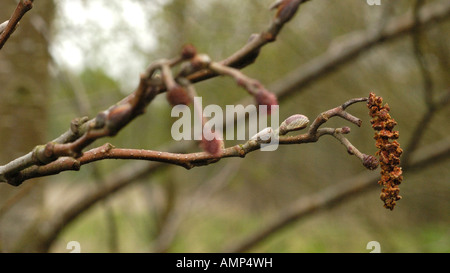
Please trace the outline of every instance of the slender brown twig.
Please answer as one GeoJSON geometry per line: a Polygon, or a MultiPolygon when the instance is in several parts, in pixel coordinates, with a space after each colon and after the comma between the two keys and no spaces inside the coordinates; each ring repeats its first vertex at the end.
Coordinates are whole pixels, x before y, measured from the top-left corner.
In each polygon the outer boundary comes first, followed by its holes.
{"type": "MultiPolygon", "coordinates": [[[[277,94],[279,100],[283,101],[293,93],[298,93],[306,86],[328,74],[336,68],[360,57],[372,47],[380,46],[412,32],[414,21],[408,19],[410,15],[404,15],[394,19],[388,24],[387,30],[379,34],[378,39],[374,39],[373,32],[369,29],[350,36],[338,45],[342,50],[329,51],[307,63],[268,88],[277,94]],[[350,47],[345,45],[354,45],[350,47]]],[[[150,176],[155,170],[164,168],[169,165],[155,162],[148,163],[141,161],[126,164],[120,169],[110,174],[107,179],[112,184],[94,192],[89,192],[73,205],[66,209],[64,215],[71,215],[58,220],[53,233],[52,239],[47,240],[49,246],[63,227],[69,223],[79,215],[99,201],[109,197],[111,193],[119,191],[134,183],[144,177],[150,176]]],[[[441,1],[440,3],[430,4],[420,10],[420,22],[423,26],[423,29],[433,25],[432,23],[447,19],[450,12],[449,2],[441,1]]],[[[188,151],[192,147],[192,143],[177,143],[172,144],[169,148],[161,150],[183,153],[188,151]]],[[[444,146],[440,145],[434,149],[420,149],[420,153],[414,152],[414,158],[418,155],[422,156],[420,160],[430,158],[434,160],[440,157],[429,153],[431,151],[439,151],[444,146]]],[[[66,142],[74,138],[79,134],[69,130],[59,137],[57,141],[66,142]]],[[[188,76],[193,82],[200,81],[202,76],[209,73],[204,72],[188,76]]],[[[410,156],[406,155],[409,150],[405,149],[404,164],[410,156]]],[[[87,119],[82,122],[74,122],[81,126],[86,123],[87,119]]],[[[248,104],[248,99],[244,99],[239,104],[248,104]]],[[[373,178],[374,183],[369,183],[375,188],[377,178],[373,178]]],[[[407,164],[416,167],[420,166],[415,164],[407,164]]],[[[258,50],[250,51],[256,54],[258,50]]]]}
{"type": "MultiPolygon", "coordinates": [[[[77,139],[81,137],[84,133],[76,133],[73,131],[69,131],[65,133],[59,138],[58,138],[61,142],[59,143],[67,143],[72,141],[73,139],[77,139]]],[[[248,57],[255,53],[257,50],[258,52],[260,47],[256,46],[256,51],[255,49],[248,51],[248,53],[243,55],[244,57],[240,60],[239,61],[239,57],[236,62],[231,62],[232,66],[234,67],[238,67],[238,63],[243,60],[248,62],[248,57]]],[[[85,119],[84,122],[81,122],[79,127],[82,128],[89,128],[92,123],[85,119]]],[[[193,82],[197,81],[202,78],[197,78],[190,75],[190,79],[194,81],[193,82]]],[[[195,75],[201,75],[200,71],[195,73],[198,73],[195,75]]],[[[159,90],[161,93],[164,88],[160,88],[159,90]]],[[[142,91],[141,95],[145,95],[147,93],[143,92],[142,91]]],[[[213,74],[215,74],[210,71],[205,74],[209,73],[213,74]]],[[[258,45],[256,43],[254,44],[250,43],[250,44],[254,45],[258,45]]],[[[345,142],[346,141],[342,141],[338,138],[341,142],[345,142]]],[[[103,148],[108,148],[108,144],[107,146],[103,148]]],[[[277,14],[281,13],[280,10],[277,14]]],[[[299,1],[295,1],[299,3],[301,2],[299,1]]],[[[253,60],[255,59],[253,58],[249,58],[253,60]]],[[[84,131],[84,129],[80,131],[86,132],[84,131]]],[[[337,133],[336,129],[334,133],[337,133]]],[[[350,145],[347,145],[343,143],[344,145],[348,146],[350,145]]],[[[331,135],[331,129],[329,132],[330,132],[331,135]]],[[[142,100],[138,100],[136,101],[140,101],[142,100]]],[[[269,40],[265,41],[268,42],[269,40]]],[[[339,132],[340,133],[342,134],[342,132],[339,132]]]]}
{"type": "MultiPolygon", "coordinates": [[[[64,171],[75,170],[79,170],[82,165],[105,159],[131,159],[161,162],[181,166],[187,169],[207,165],[218,162],[221,158],[236,157],[244,157],[249,153],[260,149],[262,141],[257,138],[251,139],[244,143],[223,149],[220,156],[215,155],[207,152],[201,152],[184,154],[140,149],[132,149],[116,148],[108,143],[85,152],[80,157],[61,157],[54,161],[42,166],[33,166],[21,171],[9,179],[8,183],[14,185],[18,185],[31,178],[52,175],[64,171]]],[[[321,136],[330,135],[334,137],[347,147],[348,152],[358,157],[364,163],[367,156],[356,149],[343,135],[350,132],[349,127],[339,128],[318,128],[332,117],[338,116],[360,126],[362,121],[345,111],[348,106],[357,102],[365,102],[368,98],[359,98],[350,100],[342,105],[322,113],[317,117],[310,127],[307,133],[294,136],[271,136],[278,138],[279,144],[300,144],[318,141],[321,136]]],[[[370,169],[374,169],[373,162],[371,166],[363,165],[370,169]]]]}
{"type": "MultiPolygon", "coordinates": [[[[66,132],[54,141],[52,141],[58,144],[63,143],[68,145],[50,145],[45,149],[46,146],[39,146],[33,151],[22,157],[12,161],[4,166],[0,166],[0,181],[6,181],[5,174],[10,174],[22,169],[38,164],[45,164],[49,161],[55,160],[58,156],[67,155],[76,155],[80,153],[81,149],[100,137],[114,135],[129,122],[144,111],[145,106],[159,93],[165,90],[164,86],[156,80],[152,80],[151,86],[156,86],[150,89],[148,75],[143,75],[137,91],[109,109],[91,120],[83,119],[74,120],[75,130],[70,130],[66,132]],[[101,125],[109,114],[112,114],[109,118],[111,126],[105,126],[100,130],[92,130],[92,128],[101,125]],[[56,154],[50,151],[55,148],[56,154]],[[146,97],[143,99],[138,99],[141,97],[146,97]],[[85,133],[90,130],[89,134],[85,133]]],[[[355,56],[356,52],[366,49],[380,41],[397,37],[410,31],[413,27],[414,23],[409,16],[405,16],[388,25],[383,32],[374,37],[366,37],[357,43],[352,42],[352,46],[346,48],[350,49],[345,52],[340,52],[340,57],[335,61],[332,57],[330,62],[324,62],[320,67],[326,71],[329,64],[332,68],[337,63],[347,60],[351,56],[355,56]]],[[[277,23],[275,19],[268,31],[260,34],[258,39],[254,38],[238,52],[220,63],[232,65],[243,60],[247,57],[251,55],[263,45],[271,41],[266,39],[265,42],[261,42],[264,33],[279,33],[273,30],[280,30],[283,24],[277,23]],[[260,42],[254,42],[255,39],[260,42]]],[[[438,4],[421,9],[419,16],[420,23],[425,25],[433,21],[438,21],[444,19],[448,16],[450,9],[450,4],[444,2],[444,4],[438,4]]],[[[204,70],[201,72],[196,72],[186,77],[194,82],[213,76],[214,72],[204,70]]],[[[300,82],[305,83],[304,78],[300,77],[300,82]]],[[[315,67],[315,64],[310,66],[315,67]]]]}
{"type": "Polygon", "coordinates": [[[373,47],[385,44],[396,40],[415,31],[417,24],[420,24],[422,30],[431,26],[438,22],[447,20],[450,16],[450,1],[441,1],[433,4],[428,4],[420,9],[417,13],[417,22],[414,18],[411,13],[406,13],[391,20],[382,30],[376,31],[369,29],[353,32],[347,35],[345,39],[337,38],[341,42],[335,43],[323,54],[300,66],[296,69],[267,88],[272,91],[277,95],[279,100],[289,96],[294,93],[297,94],[307,86],[320,79],[346,64],[356,60],[361,57],[373,47]]]}
{"type": "MultiPolygon", "coordinates": [[[[75,126],[55,140],[44,145],[39,145],[31,152],[0,167],[0,182],[13,181],[19,182],[24,176],[20,172],[28,168],[34,169],[54,161],[61,157],[78,157],[82,154],[82,150],[96,140],[103,137],[109,136],[113,136],[136,117],[144,112],[146,107],[153,99],[158,94],[165,91],[167,87],[162,81],[153,75],[155,71],[162,68],[163,60],[152,64],[141,76],[139,84],[136,91],[108,109],[99,113],[94,119],[88,120],[86,118],[74,120],[75,126]]],[[[231,66],[233,62],[251,64],[248,60],[248,56],[254,56],[255,51],[260,49],[263,45],[275,40],[276,35],[280,32],[286,21],[280,22],[276,17],[273,21],[268,30],[259,35],[230,57],[229,61],[224,61],[223,64],[231,66]]],[[[181,57],[169,62],[172,67],[184,59],[192,58],[194,54],[186,54],[190,50],[183,50],[181,57]]],[[[199,71],[204,70],[205,66],[196,67],[195,62],[190,62],[194,68],[191,75],[185,75],[188,80],[192,79],[192,74],[196,74],[199,71]]],[[[290,6],[289,8],[296,10],[303,1],[294,0],[295,4],[290,6]]],[[[55,165],[47,168],[52,173],[58,173],[58,169],[53,169],[55,165]]],[[[202,74],[199,79],[194,76],[195,81],[199,81],[206,74],[202,74]]],[[[65,164],[69,164],[70,160],[64,160],[65,164]]],[[[77,168],[77,164],[73,163],[73,168],[77,168]]],[[[292,12],[289,16],[293,16],[296,12],[292,12]]],[[[206,63],[200,59],[201,63],[206,63]]],[[[66,170],[68,165],[64,165],[66,170]]],[[[33,172],[29,170],[28,174],[33,172]]]]}
{"type": "Polygon", "coordinates": [[[2,22],[2,27],[0,29],[0,50],[1,50],[9,38],[18,26],[19,22],[25,14],[27,12],[33,7],[33,0],[20,0],[14,12],[11,17],[7,22],[3,23],[2,22]]]}
{"type": "MultiPolygon", "coordinates": [[[[247,237],[237,242],[231,244],[221,251],[226,253],[239,252],[245,252],[250,250],[263,242],[281,230],[315,213],[333,208],[337,205],[349,201],[360,194],[369,190],[377,189],[378,174],[371,172],[369,173],[365,172],[338,183],[310,196],[300,198],[285,209],[282,214],[275,217],[266,225],[260,229],[253,232],[247,237]]],[[[450,139],[448,138],[434,144],[431,144],[414,152],[410,165],[404,166],[404,171],[408,173],[416,172],[437,161],[442,162],[450,157],[450,139]]]]}

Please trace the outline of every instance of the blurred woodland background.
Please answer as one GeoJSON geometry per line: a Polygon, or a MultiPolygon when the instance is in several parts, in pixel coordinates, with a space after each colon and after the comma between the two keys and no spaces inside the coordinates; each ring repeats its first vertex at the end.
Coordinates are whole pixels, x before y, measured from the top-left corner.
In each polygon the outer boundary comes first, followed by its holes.
{"type": "MultiPolygon", "coordinates": [[[[206,252],[235,251],[264,252],[370,252],[365,248],[369,241],[379,241],[382,252],[450,252],[450,169],[449,152],[450,30],[448,1],[381,0],[381,5],[370,5],[364,0],[313,0],[301,5],[295,17],[284,28],[275,42],[263,47],[257,61],[243,70],[248,75],[259,80],[273,92],[280,91],[280,121],[295,113],[306,115],[312,120],[320,113],[355,97],[366,97],[371,91],[383,97],[391,108],[390,114],[398,123],[401,144],[410,167],[404,169],[404,179],[400,187],[401,199],[393,211],[385,209],[380,199],[379,170],[369,171],[334,138],[325,136],[316,143],[280,146],[276,152],[254,152],[243,158],[223,159],[216,164],[187,170],[181,167],[140,161],[104,160],[84,166],[80,170],[27,181],[18,187],[0,183],[0,252],[69,252],[66,245],[71,241],[80,242],[81,252],[206,252]],[[354,41],[366,38],[407,16],[438,5],[443,15],[439,20],[362,46],[354,41]],[[307,76],[332,57],[359,47],[359,51],[330,64],[315,76],[307,76]],[[372,181],[354,189],[348,188],[361,181],[372,181]],[[309,79],[296,84],[301,75],[309,79]]],[[[93,117],[134,90],[139,81],[139,75],[153,60],[176,57],[184,44],[190,43],[214,60],[222,60],[243,46],[252,33],[259,33],[269,25],[275,14],[268,9],[273,0],[224,1],[174,0],[147,1],[131,0],[67,0],[61,1],[39,0],[24,17],[19,27],[0,52],[0,166],[65,132],[73,118],[83,116],[93,117]]],[[[146,112],[122,130],[117,136],[99,141],[121,147],[167,151],[175,146],[170,133],[174,119],[164,95],[160,95],[151,103],[146,112]]],[[[195,84],[204,104],[235,105],[250,97],[231,78],[219,77],[195,84]]],[[[364,103],[351,106],[348,111],[364,121],[360,128],[342,119],[331,119],[327,126],[348,126],[353,130],[347,137],[362,152],[375,155],[376,149],[367,108],[364,103]]],[[[0,0],[0,22],[10,17],[17,3],[12,0],[0,0]]],[[[189,151],[199,151],[198,145],[192,145],[189,151]]],[[[227,141],[226,147],[239,142],[227,141]]]]}

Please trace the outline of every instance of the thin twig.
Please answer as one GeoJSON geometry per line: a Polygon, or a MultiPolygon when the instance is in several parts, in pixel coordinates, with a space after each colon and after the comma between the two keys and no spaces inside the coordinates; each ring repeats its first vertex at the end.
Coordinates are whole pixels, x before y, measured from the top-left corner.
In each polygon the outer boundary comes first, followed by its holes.
{"type": "MultiPolygon", "coordinates": [[[[410,15],[404,15],[392,20],[388,26],[389,32],[384,31],[382,35],[379,39],[375,39],[368,33],[373,33],[369,30],[365,30],[357,35],[353,35],[339,45],[343,48],[348,48],[350,51],[345,50],[329,52],[317,57],[269,87],[269,89],[274,91],[277,95],[280,101],[287,99],[293,93],[299,93],[303,87],[328,74],[344,64],[356,59],[371,48],[382,45],[387,42],[392,41],[412,31],[413,21],[408,19],[410,15]],[[351,47],[345,47],[349,44],[355,45],[351,47]]],[[[142,161],[136,161],[125,165],[120,169],[110,174],[106,180],[111,182],[109,186],[94,192],[89,192],[73,205],[66,209],[64,215],[69,215],[71,217],[55,218],[56,222],[52,224],[53,228],[49,235],[50,239],[47,239],[48,245],[51,245],[65,225],[76,219],[76,217],[99,201],[109,197],[111,193],[119,191],[127,186],[135,183],[141,178],[149,176],[155,172],[169,165],[154,162],[147,164],[142,161]]],[[[420,10],[421,18],[420,22],[424,28],[431,26],[433,22],[438,22],[447,19],[450,13],[450,2],[441,1],[440,3],[430,4],[420,10]]],[[[185,153],[192,147],[193,143],[177,143],[172,144],[169,148],[160,150],[168,150],[180,153],[185,153]]],[[[441,158],[437,155],[427,153],[434,149],[426,147],[415,153],[413,158],[417,158],[416,154],[424,156],[420,160],[441,158]]],[[[73,137],[73,133],[67,131],[59,137],[61,142],[66,142],[73,137]]],[[[201,81],[201,73],[195,73],[197,74],[189,77],[195,81],[201,81]]],[[[248,104],[249,99],[244,99],[237,104],[248,104]]],[[[439,144],[434,151],[440,152],[443,145],[439,144]]],[[[420,164],[413,163],[411,166],[419,168],[420,164]]],[[[443,159],[448,158],[448,150],[447,152],[447,158],[444,154],[443,159]]],[[[375,184],[377,178],[374,178],[375,184]]]]}
{"type": "MultiPolygon", "coordinates": [[[[228,245],[223,251],[224,253],[241,252],[245,252],[250,250],[281,230],[313,214],[327,209],[331,209],[344,202],[350,201],[352,197],[357,196],[365,191],[378,188],[377,180],[379,179],[378,174],[364,172],[351,178],[336,184],[310,196],[301,198],[285,209],[281,216],[276,217],[261,229],[251,233],[251,235],[235,243],[228,245]]],[[[450,157],[450,139],[449,138],[415,151],[410,165],[404,166],[404,170],[406,173],[418,171],[438,160],[442,162],[450,157]]]]}
{"type": "MultiPolygon", "coordinates": [[[[12,185],[19,185],[24,181],[35,177],[39,177],[51,175],[64,171],[73,170],[79,170],[81,166],[90,163],[100,160],[111,159],[128,159],[154,161],[166,163],[181,166],[187,169],[207,165],[218,162],[221,158],[236,157],[244,157],[249,153],[261,149],[261,142],[256,139],[250,139],[245,143],[222,149],[220,156],[204,152],[184,154],[140,149],[132,149],[116,148],[108,143],[85,152],[80,157],[61,157],[54,161],[42,166],[33,166],[19,172],[13,176],[9,177],[8,182],[12,185]]],[[[363,160],[363,155],[352,146],[348,145],[349,141],[343,140],[342,134],[349,133],[350,129],[345,127],[347,129],[324,128],[318,128],[332,117],[337,116],[361,126],[361,121],[344,110],[348,106],[357,102],[364,102],[368,98],[357,98],[349,101],[340,106],[324,112],[317,117],[310,127],[307,133],[295,136],[278,136],[279,144],[299,144],[315,142],[323,135],[332,135],[342,143],[347,146],[348,151],[363,160]]],[[[54,153],[59,153],[59,150],[52,147],[50,150],[54,153]]],[[[82,137],[79,141],[84,141],[82,137]]]]}
{"type": "MultiPolygon", "coordinates": [[[[383,32],[375,36],[371,36],[366,34],[358,36],[359,40],[356,41],[352,39],[346,50],[331,50],[329,54],[325,54],[308,65],[308,69],[302,71],[301,76],[295,73],[284,79],[287,83],[281,88],[283,96],[286,96],[301,86],[309,82],[338,64],[346,62],[352,57],[376,44],[386,40],[396,38],[413,30],[414,22],[408,14],[395,20],[387,26],[383,32]],[[290,79],[292,75],[296,76],[294,82],[290,79]],[[338,55],[334,54],[338,51],[338,55]]],[[[74,148],[79,149],[101,136],[112,135],[126,124],[125,120],[131,121],[137,114],[142,113],[146,101],[148,103],[154,96],[165,90],[159,85],[151,91],[144,91],[149,84],[148,79],[143,74],[138,90],[143,91],[134,93],[120,102],[121,107],[118,112],[123,114],[128,112],[123,110],[125,102],[140,102],[136,98],[136,94],[140,94],[145,97],[144,104],[133,108],[141,110],[135,112],[127,118],[119,118],[120,122],[119,126],[113,126],[116,130],[104,130],[85,138],[76,145],[73,144],[60,147],[59,151],[63,154],[72,154],[80,151],[73,151],[74,148]]],[[[425,8],[421,9],[419,13],[420,23],[425,26],[432,22],[443,20],[447,18],[450,12],[450,4],[445,1],[442,3],[430,5],[425,8]]],[[[84,122],[79,127],[76,134],[70,130],[61,135],[55,142],[60,143],[67,143],[79,138],[98,122],[97,118],[84,122]]],[[[225,65],[240,61],[236,56],[250,56],[254,50],[259,48],[260,43],[250,42],[252,46],[247,45],[241,50],[239,54],[234,54],[229,59],[220,62],[225,65]],[[247,51],[247,55],[242,53],[247,51]]],[[[5,173],[17,170],[17,161],[13,161],[4,166],[0,166],[0,181],[6,181],[5,173]]],[[[195,82],[212,76],[211,72],[203,72],[189,75],[188,79],[195,82]]],[[[35,164],[43,164],[37,160],[43,156],[33,156],[33,153],[29,153],[26,158],[28,162],[25,166],[29,166],[35,164]]],[[[271,88],[275,90],[280,90],[280,88],[271,88]]],[[[41,153],[45,149],[40,149],[41,153]]]]}
{"type": "MultiPolygon", "coordinates": [[[[256,34],[252,34],[247,44],[245,45],[230,56],[220,62],[221,65],[237,68],[242,68],[253,63],[258,56],[261,48],[267,44],[275,41],[278,35],[285,25],[290,20],[277,20],[278,13],[268,28],[260,33],[256,34]]],[[[209,69],[204,69],[186,77],[193,83],[217,76],[218,74],[209,69]]],[[[291,6],[287,7],[293,12],[289,13],[290,18],[292,18],[300,5],[308,1],[309,0],[292,0],[291,6]]]]}
{"type": "MultiPolygon", "coordinates": [[[[297,94],[302,91],[305,87],[331,73],[344,65],[361,57],[372,48],[398,39],[414,31],[417,24],[410,12],[391,20],[381,31],[374,31],[370,29],[359,31],[346,35],[349,37],[340,42],[335,44],[326,52],[294,70],[284,77],[268,87],[271,90],[276,94],[279,100],[289,97],[293,93],[297,94]]],[[[447,20],[450,16],[450,1],[441,1],[436,3],[427,5],[418,12],[419,23],[422,29],[429,27],[438,22],[447,20]]]]}
{"type": "MultiPolygon", "coordinates": [[[[5,182],[11,179],[11,176],[16,176],[18,170],[30,167],[38,168],[38,166],[54,161],[61,157],[67,156],[74,157],[81,155],[84,148],[100,138],[108,136],[113,136],[136,117],[144,112],[145,108],[153,99],[158,94],[165,91],[166,87],[159,81],[153,78],[155,71],[161,68],[162,62],[155,62],[142,74],[138,87],[136,91],[108,109],[98,114],[96,118],[86,121],[77,128],[77,134],[73,134],[71,130],[63,134],[57,141],[38,146],[19,161],[15,160],[4,166],[0,166],[0,182],[5,182]]],[[[230,57],[230,62],[241,62],[250,56],[254,56],[254,52],[267,43],[273,41],[285,23],[274,20],[268,30],[259,35],[258,39],[254,39],[235,54],[230,57]]],[[[184,59],[179,57],[169,61],[171,66],[179,63],[184,59]]],[[[303,1],[294,0],[296,5],[289,7],[296,10],[303,1]]],[[[231,65],[229,62],[225,61],[223,65],[231,65]]],[[[54,168],[53,173],[58,172],[54,168]]],[[[197,77],[196,81],[201,80],[197,77]]],[[[294,15],[295,12],[289,15],[294,15]]]]}
{"type": "Polygon", "coordinates": [[[9,22],[9,20],[6,21],[0,24],[0,34],[2,34],[9,22]]]}
{"type": "MultiPolygon", "coordinates": [[[[7,22],[6,26],[2,27],[0,34],[0,50],[2,49],[4,45],[15,30],[18,26],[19,22],[25,14],[27,12],[33,7],[33,0],[20,0],[14,12],[11,17],[7,22]]],[[[2,25],[3,26],[4,22],[2,25]]]]}

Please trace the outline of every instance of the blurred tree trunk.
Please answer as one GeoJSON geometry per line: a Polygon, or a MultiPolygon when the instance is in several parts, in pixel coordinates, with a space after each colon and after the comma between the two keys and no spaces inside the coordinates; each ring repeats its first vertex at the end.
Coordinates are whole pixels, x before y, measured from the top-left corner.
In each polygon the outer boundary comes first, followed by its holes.
{"type": "MultiPolygon", "coordinates": [[[[38,19],[49,27],[53,18],[54,8],[54,1],[39,1],[34,4],[34,8],[24,16],[18,28],[0,52],[0,164],[4,164],[30,151],[34,146],[46,142],[46,110],[49,82],[48,63],[49,65],[48,42],[36,29],[31,23],[38,19]]],[[[43,186],[42,182],[35,181],[29,184],[25,183],[21,187],[15,188],[4,183],[0,185],[0,237],[0,252],[7,252],[18,251],[33,252],[40,250],[28,238],[33,232],[30,228],[40,214],[42,206],[43,186]]],[[[0,21],[8,20],[16,6],[16,1],[3,1],[0,10],[0,21]]]]}

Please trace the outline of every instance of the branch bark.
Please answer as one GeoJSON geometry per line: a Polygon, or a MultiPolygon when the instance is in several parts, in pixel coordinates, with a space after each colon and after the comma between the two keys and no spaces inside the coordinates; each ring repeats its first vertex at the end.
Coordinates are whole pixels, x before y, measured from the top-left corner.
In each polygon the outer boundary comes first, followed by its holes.
{"type": "MultiPolygon", "coordinates": [[[[84,118],[73,121],[71,129],[55,140],[44,145],[39,145],[31,152],[0,167],[0,182],[5,182],[16,186],[23,182],[25,177],[30,178],[29,174],[36,173],[37,169],[62,157],[73,157],[68,160],[62,160],[59,165],[47,166],[46,172],[52,174],[60,173],[60,170],[79,169],[79,164],[73,159],[82,155],[82,150],[99,138],[115,135],[126,125],[139,115],[144,113],[145,109],[152,100],[159,94],[166,91],[167,86],[159,79],[153,77],[155,71],[166,65],[173,66],[180,63],[183,59],[193,57],[183,55],[173,60],[155,62],[141,75],[139,84],[136,91],[108,109],[98,114],[96,118],[90,120],[84,118]]],[[[231,66],[239,63],[243,66],[249,65],[257,56],[256,51],[266,44],[273,41],[288,20],[279,21],[277,15],[267,31],[255,36],[251,41],[221,64],[231,66]],[[249,57],[253,58],[249,62],[249,57]]],[[[209,78],[214,75],[209,68],[196,72],[200,69],[194,69],[190,75],[184,75],[188,80],[192,79],[195,82],[209,78]],[[194,75],[200,73],[199,77],[194,75]]],[[[303,3],[303,0],[293,0],[293,4],[289,7],[296,11],[299,5],[303,3]]],[[[295,12],[289,15],[294,16],[295,12]]]]}
{"type": "MultiPolygon", "coordinates": [[[[57,145],[56,153],[47,156],[45,147],[39,146],[35,150],[20,158],[0,167],[0,180],[6,181],[5,173],[14,173],[21,169],[38,164],[44,164],[54,160],[59,156],[67,155],[74,156],[80,153],[82,149],[99,137],[114,135],[129,122],[142,113],[147,105],[158,93],[165,92],[165,88],[159,84],[155,84],[151,92],[149,87],[148,78],[142,77],[137,91],[95,118],[88,121],[84,118],[75,120],[74,124],[81,120],[75,130],[70,130],[52,142],[64,145],[57,145]],[[90,128],[94,128],[103,122],[108,114],[112,115],[109,119],[114,121],[111,129],[107,127],[94,132],[86,133],[90,128]],[[146,100],[139,100],[140,97],[146,97],[146,100]]],[[[332,48],[324,55],[316,59],[299,73],[294,73],[284,79],[287,83],[281,87],[273,86],[274,90],[285,96],[316,78],[322,75],[337,65],[343,63],[380,42],[398,37],[413,30],[417,23],[409,13],[388,25],[384,31],[371,31],[358,35],[337,47],[332,48]],[[296,78],[294,82],[290,79],[296,78]]],[[[281,23],[275,19],[267,30],[256,36],[245,46],[228,58],[219,63],[223,65],[235,66],[244,60],[247,66],[248,56],[253,56],[264,45],[273,41],[285,23],[281,23]],[[269,36],[273,37],[267,40],[269,36]]],[[[446,19],[450,13],[450,4],[444,1],[441,3],[430,5],[420,10],[417,17],[421,25],[428,25],[432,22],[446,19]]],[[[192,74],[187,77],[192,83],[218,75],[207,69],[192,74]]],[[[295,1],[299,5],[304,1],[295,1]]],[[[76,168],[76,164],[72,168],[76,168]]]]}
{"type": "MultiPolygon", "coordinates": [[[[390,23],[387,28],[376,36],[371,36],[369,31],[361,34],[358,39],[348,39],[350,46],[348,50],[332,50],[314,60],[308,64],[302,67],[303,72],[291,74],[298,76],[294,81],[290,81],[287,85],[274,85],[273,90],[278,90],[281,99],[286,97],[291,93],[312,82],[316,79],[337,67],[353,59],[373,46],[383,43],[385,41],[394,39],[412,31],[412,21],[408,19],[408,16],[404,16],[390,23]]],[[[264,32],[257,37],[254,36],[249,43],[240,50],[220,63],[232,67],[244,67],[254,61],[261,47],[272,40],[264,38],[264,32]]],[[[420,11],[420,23],[428,27],[432,22],[444,20],[448,17],[450,9],[449,3],[444,1],[440,3],[427,6],[420,11]]],[[[95,119],[89,120],[85,118],[80,122],[75,131],[69,130],[53,142],[62,143],[68,143],[81,138],[88,128],[96,122],[95,119]]],[[[210,70],[203,70],[188,76],[189,81],[196,82],[215,76],[216,74],[210,70]]],[[[144,167],[135,173],[135,177],[142,175],[148,175],[157,168],[152,166],[165,166],[162,164],[144,164],[151,167],[144,167]]],[[[105,190],[106,194],[101,194],[90,200],[92,206],[96,201],[106,197],[110,193],[117,190],[105,190]]],[[[75,164],[66,169],[76,168],[77,164],[70,160],[63,164],[75,164]]],[[[133,179],[117,187],[118,190],[132,183],[133,179]]],[[[158,94],[166,90],[159,85],[158,94]]],[[[77,213],[86,209],[91,205],[81,208],[77,213]]],[[[29,153],[25,158],[31,158],[33,154],[29,153]]],[[[281,27],[273,33],[277,34],[281,27]]],[[[38,168],[44,166],[33,166],[38,168]]],[[[184,144],[183,147],[189,147],[184,144]]],[[[140,161],[139,165],[143,166],[140,161]]],[[[56,173],[56,169],[52,170],[56,173]]],[[[23,158],[17,160],[23,160],[23,158]]]]}
{"type": "Polygon", "coordinates": [[[19,23],[19,22],[25,14],[27,12],[33,7],[33,0],[20,0],[14,12],[9,20],[5,22],[0,25],[0,50],[2,49],[5,44],[17,27],[19,23]]]}
{"type": "MultiPolygon", "coordinates": [[[[89,150],[78,157],[63,156],[54,161],[42,166],[32,166],[21,171],[9,178],[8,183],[15,185],[19,185],[24,181],[33,178],[57,174],[64,171],[76,171],[80,169],[82,165],[88,164],[99,160],[110,159],[128,159],[154,161],[172,164],[184,167],[190,169],[195,167],[207,165],[218,162],[221,158],[236,157],[245,157],[248,153],[261,149],[261,140],[255,139],[251,139],[243,144],[236,145],[222,150],[219,156],[205,152],[191,153],[187,154],[138,149],[122,149],[113,147],[110,143],[105,144],[100,147],[89,150]]],[[[338,116],[360,126],[361,120],[346,112],[345,108],[354,103],[367,101],[367,98],[358,98],[350,100],[342,105],[327,111],[320,114],[312,124],[307,133],[295,136],[287,136],[273,135],[272,137],[278,138],[279,144],[299,144],[315,142],[323,135],[329,135],[333,136],[346,146],[349,153],[355,155],[364,162],[366,156],[357,150],[343,135],[350,132],[349,127],[339,128],[318,128],[332,117],[338,116]]],[[[51,149],[52,154],[59,153],[63,154],[66,150],[61,152],[53,147],[49,148],[47,144],[42,153],[47,153],[46,149],[51,149]]],[[[84,141],[82,137],[80,141],[84,141]]]]}
{"type": "MultiPolygon", "coordinates": [[[[372,48],[397,39],[412,32],[414,23],[409,15],[404,15],[392,20],[388,25],[390,30],[378,32],[378,38],[373,38],[374,32],[370,29],[352,34],[337,46],[344,49],[345,45],[354,44],[349,50],[341,50],[329,51],[307,63],[269,87],[277,95],[280,102],[286,100],[294,92],[299,93],[303,88],[341,66],[359,57],[372,48]]],[[[110,185],[85,196],[75,205],[68,208],[63,214],[72,215],[64,218],[67,220],[58,219],[59,225],[53,230],[54,236],[49,236],[55,239],[62,229],[83,212],[101,200],[109,197],[111,193],[119,191],[135,183],[141,179],[149,176],[155,172],[169,165],[156,162],[148,163],[139,161],[127,164],[104,179],[110,181],[110,185]],[[90,204],[88,205],[77,205],[79,204],[90,204]]],[[[433,25],[433,23],[447,20],[450,14],[450,6],[448,2],[442,1],[435,4],[430,4],[420,9],[421,19],[418,23],[423,24],[423,30],[433,25]]],[[[402,162],[411,166],[409,171],[416,171],[420,164],[407,164],[408,158],[416,158],[418,162],[440,162],[448,158],[448,151],[439,152],[439,142],[436,147],[427,147],[415,152],[413,157],[409,156],[409,149],[405,149],[402,162]]],[[[176,153],[184,153],[193,147],[193,143],[174,143],[164,150],[176,153]]],[[[69,130],[58,139],[62,141],[73,138],[73,133],[69,130]]],[[[372,182],[365,181],[375,189],[376,179],[375,173],[372,173],[372,182]]],[[[449,101],[450,95],[441,100],[445,102],[438,105],[439,110],[449,101]]],[[[202,75],[196,74],[190,77],[192,81],[200,81],[202,75]]],[[[236,103],[245,105],[249,103],[248,98],[236,103]]],[[[230,250],[239,251],[237,246],[227,248],[230,250]]],[[[48,240],[48,245],[52,244],[52,240],[48,240]]],[[[368,180],[361,174],[362,179],[368,180]]],[[[227,64],[223,60],[221,64],[227,64]]],[[[302,215],[297,219],[302,219],[302,215]]]]}

